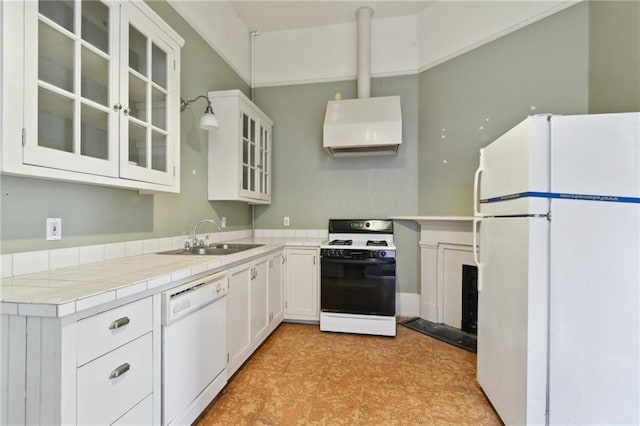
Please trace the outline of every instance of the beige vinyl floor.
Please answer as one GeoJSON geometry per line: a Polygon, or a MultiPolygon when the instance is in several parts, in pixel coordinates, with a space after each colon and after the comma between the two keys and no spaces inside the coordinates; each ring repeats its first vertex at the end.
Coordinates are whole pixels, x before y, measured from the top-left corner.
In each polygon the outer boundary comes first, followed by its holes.
{"type": "Polygon", "coordinates": [[[284,323],[277,329],[229,381],[226,387],[196,422],[197,426],[224,425],[452,425],[500,425],[501,421],[482,392],[476,380],[476,355],[444,343],[399,325],[396,338],[321,332],[317,325],[284,323]]]}

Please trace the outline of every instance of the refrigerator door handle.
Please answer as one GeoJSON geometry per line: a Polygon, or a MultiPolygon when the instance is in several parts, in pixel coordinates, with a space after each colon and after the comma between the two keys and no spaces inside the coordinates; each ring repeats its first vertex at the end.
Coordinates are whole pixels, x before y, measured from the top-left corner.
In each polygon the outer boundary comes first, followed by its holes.
{"type": "Polygon", "coordinates": [[[479,190],[480,176],[484,169],[484,164],[483,157],[484,149],[480,149],[479,154],[479,166],[474,175],[473,199],[474,205],[473,209],[474,211],[474,216],[480,216],[481,214],[479,210],[479,190]]]}
{"type": "Polygon", "coordinates": [[[483,219],[476,216],[473,220],[473,253],[474,261],[476,265],[478,270],[477,279],[477,288],[478,292],[482,292],[482,265],[479,258],[478,247],[478,227],[483,219]]]}

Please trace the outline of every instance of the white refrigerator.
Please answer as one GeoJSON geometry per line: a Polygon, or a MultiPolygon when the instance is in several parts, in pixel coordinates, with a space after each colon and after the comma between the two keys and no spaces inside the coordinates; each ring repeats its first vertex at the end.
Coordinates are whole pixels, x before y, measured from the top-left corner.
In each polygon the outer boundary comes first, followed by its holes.
{"type": "Polygon", "coordinates": [[[598,424],[640,424],[640,113],[567,116],[537,115],[528,118],[480,151],[480,161],[474,184],[474,244],[478,275],[477,379],[483,390],[505,424],[598,424]]]}

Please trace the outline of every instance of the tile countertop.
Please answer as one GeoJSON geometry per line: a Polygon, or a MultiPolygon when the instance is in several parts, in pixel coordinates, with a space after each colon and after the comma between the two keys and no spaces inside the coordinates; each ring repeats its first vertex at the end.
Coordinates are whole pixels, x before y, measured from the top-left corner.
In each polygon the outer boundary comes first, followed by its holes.
{"type": "Polygon", "coordinates": [[[308,238],[250,238],[239,240],[234,240],[233,243],[265,244],[264,246],[232,254],[219,256],[193,256],[146,254],[49,271],[16,276],[2,279],[0,286],[0,313],[12,315],[28,315],[50,317],[63,317],[136,295],[150,295],[169,289],[204,273],[218,271],[234,264],[276,251],[286,246],[319,247],[323,240],[308,238]]]}

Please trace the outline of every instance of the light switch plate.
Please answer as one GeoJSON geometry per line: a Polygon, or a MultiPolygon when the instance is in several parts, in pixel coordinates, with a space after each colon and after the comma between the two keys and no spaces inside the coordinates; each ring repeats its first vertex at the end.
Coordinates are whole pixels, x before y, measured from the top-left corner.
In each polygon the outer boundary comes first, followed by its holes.
{"type": "Polygon", "coordinates": [[[62,231],[61,226],[61,218],[46,218],[46,240],[61,240],[61,235],[62,231]]]}

